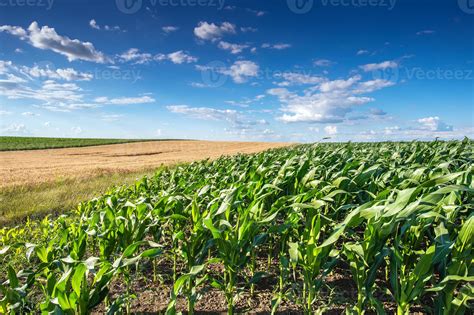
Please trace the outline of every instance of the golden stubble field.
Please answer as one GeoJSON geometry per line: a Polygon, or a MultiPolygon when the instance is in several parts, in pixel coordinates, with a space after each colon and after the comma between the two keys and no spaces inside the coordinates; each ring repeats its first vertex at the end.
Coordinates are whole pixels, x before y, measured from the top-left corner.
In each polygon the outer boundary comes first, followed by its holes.
{"type": "Polygon", "coordinates": [[[29,185],[36,185],[66,178],[86,178],[110,173],[131,172],[142,170],[149,170],[162,165],[168,165],[205,159],[209,158],[214,159],[224,155],[233,155],[239,153],[254,153],[273,148],[288,146],[288,143],[233,142],[191,141],[158,141],[154,142],[145,142],[77,148],[0,152],[0,169],[1,177],[0,188],[29,185]]]}

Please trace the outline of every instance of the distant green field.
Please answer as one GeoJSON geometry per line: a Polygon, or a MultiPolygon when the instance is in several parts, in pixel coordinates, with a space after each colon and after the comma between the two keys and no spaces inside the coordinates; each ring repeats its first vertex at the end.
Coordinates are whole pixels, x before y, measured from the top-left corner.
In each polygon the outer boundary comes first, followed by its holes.
{"type": "Polygon", "coordinates": [[[122,139],[95,139],[73,138],[51,138],[29,137],[0,137],[0,151],[28,150],[47,149],[58,148],[79,147],[94,146],[98,145],[115,144],[149,141],[164,141],[162,140],[158,140],[122,139]]]}

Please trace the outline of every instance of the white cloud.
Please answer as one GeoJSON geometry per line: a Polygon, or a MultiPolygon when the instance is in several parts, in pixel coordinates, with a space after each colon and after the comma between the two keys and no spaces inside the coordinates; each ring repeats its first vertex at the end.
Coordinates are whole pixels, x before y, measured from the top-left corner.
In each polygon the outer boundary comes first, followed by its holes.
{"type": "Polygon", "coordinates": [[[258,95],[253,98],[248,98],[246,96],[243,100],[237,101],[227,101],[224,103],[230,104],[228,105],[236,106],[240,107],[245,108],[249,107],[252,103],[258,102],[262,100],[265,96],[266,95],[258,95]]]}
{"type": "Polygon", "coordinates": [[[395,83],[394,82],[382,79],[375,79],[377,80],[373,80],[360,83],[357,88],[354,92],[358,94],[370,93],[381,89],[395,85],[395,83]]]}
{"type": "Polygon", "coordinates": [[[90,20],[89,24],[91,28],[99,30],[112,31],[122,31],[120,27],[118,26],[113,26],[105,25],[101,27],[101,26],[97,24],[96,20],[92,19],[93,20],[90,20]]]}
{"type": "Polygon", "coordinates": [[[295,72],[284,72],[286,73],[276,74],[275,77],[277,78],[281,78],[285,80],[283,81],[278,83],[277,85],[282,86],[305,85],[316,84],[320,83],[325,80],[324,79],[324,78],[317,76],[313,76],[308,74],[295,72]]]}
{"type": "Polygon", "coordinates": [[[40,87],[32,87],[19,83],[0,80],[0,94],[10,99],[31,99],[43,101],[45,107],[66,109],[67,107],[76,108],[82,103],[83,96],[81,93],[82,90],[74,83],[68,83],[60,84],[50,80],[44,81],[40,87]]]}
{"type": "Polygon", "coordinates": [[[334,62],[327,59],[318,59],[313,62],[314,65],[320,67],[329,67],[333,65],[334,63],[334,62]]]}
{"type": "Polygon", "coordinates": [[[5,75],[10,77],[9,81],[22,82],[26,82],[26,80],[18,77],[17,75],[24,77],[29,80],[33,78],[43,78],[56,80],[75,81],[88,81],[92,79],[93,75],[89,73],[80,72],[72,68],[56,69],[51,69],[49,66],[43,67],[36,65],[32,67],[24,66],[18,66],[14,64],[10,61],[4,61],[0,60],[0,75],[5,75]],[[12,80],[15,75],[16,79],[12,80]]]}
{"type": "Polygon", "coordinates": [[[351,87],[357,82],[361,80],[361,77],[357,75],[350,78],[346,80],[338,80],[323,82],[320,86],[321,93],[322,92],[326,92],[324,93],[347,89],[351,87]]]}
{"type": "Polygon", "coordinates": [[[433,30],[423,30],[418,32],[415,34],[419,36],[424,35],[431,35],[437,33],[433,30]]]}
{"type": "Polygon", "coordinates": [[[131,48],[117,57],[123,62],[132,62],[135,64],[145,64],[153,60],[153,58],[152,54],[146,53],[142,53],[136,48],[131,48]]]}
{"type": "Polygon", "coordinates": [[[384,128],[384,132],[386,135],[390,135],[394,133],[399,131],[400,129],[400,127],[398,126],[393,126],[391,127],[386,127],[384,128]]]}
{"type": "Polygon", "coordinates": [[[240,30],[244,33],[253,32],[257,32],[258,30],[257,28],[251,27],[241,27],[240,30]]]}
{"type": "Polygon", "coordinates": [[[267,93],[278,97],[283,106],[280,110],[285,113],[277,119],[287,123],[298,122],[325,123],[339,123],[347,120],[358,119],[358,117],[351,118],[347,116],[355,106],[363,105],[373,101],[373,98],[359,95],[372,92],[378,89],[389,86],[388,84],[379,82],[375,83],[370,81],[360,83],[361,77],[357,75],[345,80],[336,80],[330,81],[326,79],[320,84],[305,90],[302,95],[292,92],[285,88],[274,88],[267,91],[267,93]]]}
{"type": "Polygon", "coordinates": [[[258,76],[260,69],[259,65],[252,61],[244,60],[240,60],[235,62],[229,67],[223,67],[217,68],[206,66],[197,65],[196,69],[200,71],[212,70],[214,72],[229,76],[233,79],[234,82],[239,84],[247,82],[250,78],[258,76]]]}
{"type": "Polygon", "coordinates": [[[248,7],[247,11],[253,14],[254,14],[259,17],[263,16],[267,13],[265,11],[250,9],[248,7]]]}
{"type": "Polygon", "coordinates": [[[190,63],[196,62],[198,59],[180,50],[169,54],[167,56],[168,59],[175,64],[190,63]]]}
{"type": "Polygon", "coordinates": [[[192,82],[191,81],[190,86],[197,88],[208,88],[213,86],[209,85],[208,85],[201,82],[192,82]]]}
{"type": "Polygon", "coordinates": [[[273,44],[265,43],[260,46],[263,48],[268,49],[283,50],[291,47],[291,44],[281,43],[273,44]]]}
{"type": "Polygon", "coordinates": [[[100,26],[98,26],[97,21],[96,23],[95,19],[91,19],[89,23],[90,27],[95,29],[100,30],[100,26]]]}
{"type": "Polygon", "coordinates": [[[43,125],[46,127],[51,127],[52,123],[51,125],[51,122],[47,121],[49,122],[45,122],[43,125]]]}
{"type": "Polygon", "coordinates": [[[17,26],[5,25],[1,26],[0,27],[0,32],[5,32],[18,37],[23,40],[27,39],[28,35],[27,31],[21,27],[17,26]]]}
{"type": "Polygon", "coordinates": [[[101,118],[102,121],[111,122],[119,121],[123,116],[124,115],[114,114],[104,114],[106,115],[102,115],[101,118]]]}
{"type": "Polygon", "coordinates": [[[252,61],[240,60],[242,61],[237,61],[228,69],[223,71],[223,74],[230,75],[235,83],[242,83],[246,82],[249,78],[253,77],[257,77],[260,69],[258,65],[252,61]]]}
{"type": "Polygon", "coordinates": [[[94,99],[95,102],[100,104],[107,105],[125,105],[140,104],[153,103],[157,101],[153,98],[149,96],[142,96],[140,97],[123,97],[117,98],[99,97],[94,99]]]}
{"type": "Polygon", "coordinates": [[[388,114],[384,111],[380,109],[379,109],[374,108],[370,110],[371,115],[378,116],[384,116],[388,114]]]}
{"type": "Polygon", "coordinates": [[[23,135],[31,133],[29,131],[24,124],[20,123],[21,124],[13,123],[1,129],[0,130],[0,134],[7,135],[23,135]]]}
{"type": "Polygon", "coordinates": [[[337,134],[338,132],[338,130],[337,126],[333,126],[329,125],[324,128],[324,130],[326,134],[332,136],[337,134]]]}
{"type": "Polygon", "coordinates": [[[441,121],[439,117],[435,116],[436,117],[429,117],[418,119],[417,122],[422,126],[420,127],[422,130],[435,131],[439,132],[448,131],[453,131],[453,126],[449,125],[442,121],[441,121]]]}
{"type": "Polygon", "coordinates": [[[232,129],[226,129],[226,133],[237,135],[244,135],[253,134],[259,130],[260,126],[268,125],[267,121],[263,119],[253,120],[246,118],[243,113],[232,109],[218,109],[206,107],[192,107],[185,105],[171,105],[166,107],[170,112],[188,116],[196,119],[216,121],[223,121],[229,123],[232,129]]]}
{"type": "Polygon", "coordinates": [[[39,116],[41,115],[31,112],[24,112],[20,115],[27,116],[39,116]]]}
{"type": "Polygon", "coordinates": [[[12,113],[13,112],[2,110],[0,110],[0,116],[2,116],[11,115],[12,113]]]}
{"type": "Polygon", "coordinates": [[[227,50],[231,52],[233,54],[238,54],[240,53],[245,49],[250,47],[248,45],[238,44],[231,43],[223,41],[220,41],[218,45],[219,48],[223,50],[227,50]]]}
{"type": "Polygon", "coordinates": [[[179,30],[179,27],[175,26],[165,26],[161,28],[165,33],[169,34],[170,33],[175,32],[179,30]]]}
{"type": "Polygon", "coordinates": [[[199,59],[193,56],[192,56],[181,50],[167,54],[159,54],[153,55],[149,53],[144,53],[140,52],[137,48],[132,48],[118,56],[122,62],[132,62],[135,64],[147,64],[152,61],[160,61],[169,60],[175,64],[190,63],[196,62],[199,59]]]}
{"type": "Polygon", "coordinates": [[[81,127],[77,126],[76,127],[72,127],[71,130],[73,134],[77,135],[82,133],[83,131],[81,127]]]}
{"type": "Polygon", "coordinates": [[[236,34],[236,29],[235,25],[228,22],[223,22],[220,26],[213,23],[209,23],[204,21],[200,21],[198,26],[194,28],[194,33],[196,37],[203,40],[207,40],[214,41],[221,38],[227,34],[236,34]]]}
{"type": "Polygon", "coordinates": [[[366,55],[371,53],[367,50],[358,50],[356,54],[360,56],[361,55],[366,55]]]}
{"type": "Polygon", "coordinates": [[[383,70],[391,68],[396,68],[398,67],[398,63],[394,61],[386,61],[379,63],[375,63],[367,64],[359,67],[362,69],[366,72],[369,72],[379,70],[383,70]]]}
{"type": "Polygon", "coordinates": [[[83,42],[77,39],[71,39],[66,36],[62,36],[57,33],[55,29],[48,26],[39,27],[38,23],[35,21],[30,24],[27,30],[17,26],[12,26],[8,25],[0,26],[0,32],[6,32],[18,37],[23,40],[27,40],[34,47],[44,50],[50,50],[62,55],[66,56],[69,61],[82,60],[100,63],[105,63],[110,61],[102,52],[96,50],[93,44],[89,42],[83,42]]]}
{"type": "Polygon", "coordinates": [[[205,107],[190,107],[186,105],[171,105],[166,108],[171,112],[186,115],[195,118],[205,120],[222,120],[231,121],[236,120],[239,114],[236,110],[222,109],[224,110],[205,107]]]}
{"type": "Polygon", "coordinates": [[[40,68],[39,66],[30,67],[22,66],[19,70],[24,74],[28,75],[35,78],[45,78],[58,80],[73,81],[89,81],[93,78],[93,74],[87,73],[79,72],[72,68],[58,69],[51,69],[48,67],[44,68],[40,68]]]}

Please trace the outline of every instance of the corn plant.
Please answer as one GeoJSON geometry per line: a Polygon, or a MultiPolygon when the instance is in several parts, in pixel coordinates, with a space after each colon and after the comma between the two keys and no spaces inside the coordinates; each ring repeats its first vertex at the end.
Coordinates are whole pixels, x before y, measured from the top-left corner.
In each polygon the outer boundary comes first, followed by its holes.
{"type": "Polygon", "coordinates": [[[236,303],[244,297],[252,300],[260,294],[262,280],[270,284],[271,312],[276,314],[284,303],[293,304],[299,312],[322,313],[327,310],[346,308],[348,313],[387,312],[387,305],[404,315],[417,308],[437,315],[472,314],[474,270],[472,245],[474,241],[474,166],[474,147],[471,139],[443,142],[307,144],[272,150],[250,155],[241,154],[159,169],[154,176],[141,179],[131,186],[112,188],[103,195],[81,204],[73,211],[61,216],[28,221],[20,226],[0,229],[0,313],[18,314],[37,313],[88,314],[92,312],[133,313],[132,298],[141,298],[135,282],[154,278],[151,284],[160,290],[167,285],[170,293],[166,311],[170,314],[181,312],[177,298],[186,297],[188,314],[198,311],[198,302],[210,291],[223,296],[228,314],[234,313],[236,303]],[[339,290],[331,280],[335,276],[354,283],[357,298],[342,303],[329,294],[339,290]],[[117,283],[122,284],[118,293],[111,290],[117,283]],[[383,302],[378,294],[386,294],[383,302]]]}

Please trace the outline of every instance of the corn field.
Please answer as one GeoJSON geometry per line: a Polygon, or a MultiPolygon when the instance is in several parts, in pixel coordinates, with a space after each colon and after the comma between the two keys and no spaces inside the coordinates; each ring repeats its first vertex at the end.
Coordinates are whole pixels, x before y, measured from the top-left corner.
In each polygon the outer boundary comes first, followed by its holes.
{"type": "Polygon", "coordinates": [[[251,155],[240,155],[163,169],[150,178],[144,178],[133,186],[117,188],[100,197],[79,205],[76,212],[0,231],[0,313],[13,314],[38,313],[49,314],[134,313],[133,302],[140,295],[133,283],[145,277],[156,284],[156,290],[168,285],[169,293],[163,313],[193,312],[208,291],[219,292],[225,301],[224,310],[229,314],[245,311],[237,307],[243,298],[258,295],[264,283],[271,293],[268,312],[277,313],[285,303],[295,304],[298,313],[314,314],[338,310],[349,314],[386,313],[472,314],[474,302],[474,214],[473,142],[467,139],[461,142],[361,143],[300,145],[251,155]],[[334,295],[339,289],[331,279],[341,274],[354,290],[354,297],[342,304],[334,295]],[[112,289],[118,282],[123,288],[120,294],[113,294],[112,289]]]}

